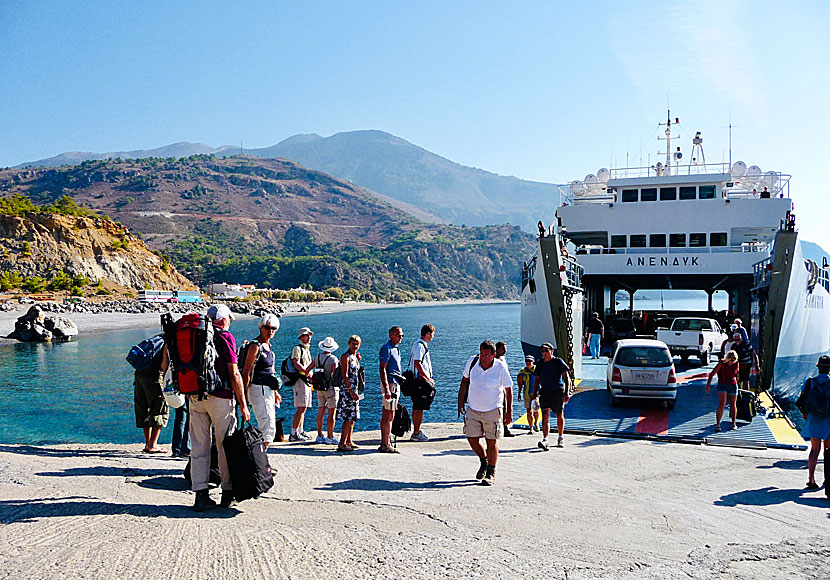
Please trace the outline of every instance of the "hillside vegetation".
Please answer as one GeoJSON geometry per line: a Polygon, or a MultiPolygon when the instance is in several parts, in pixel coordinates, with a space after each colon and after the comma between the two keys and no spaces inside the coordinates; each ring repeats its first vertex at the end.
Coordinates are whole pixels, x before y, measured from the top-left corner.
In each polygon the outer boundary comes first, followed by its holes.
{"type": "Polygon", "coordinates": [[[281,288],[303,286],[367,300],[460,297],[516,297],[520,267],[529,252],[533,238],[515,226],[463,227],[423,223],[368,191],[338,179],[285,160],[238,157],[219,159],[207,154],[183,158],[86,161],[78,165],[49,169],[8,169],[0,171],[0,195],[21,200],[22,195],[36,205],[60,203],[61,198],[112,217],[145,241],[149,247],[169,256],[174,265],[197,281],[229,281],[281,288]]]}

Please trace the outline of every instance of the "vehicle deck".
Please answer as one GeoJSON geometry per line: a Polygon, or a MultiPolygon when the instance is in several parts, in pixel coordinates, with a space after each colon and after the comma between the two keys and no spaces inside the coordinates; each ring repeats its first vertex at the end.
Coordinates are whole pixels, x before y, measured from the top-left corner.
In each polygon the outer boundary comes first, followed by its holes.
{"type": "MultiPolygon", "coordinates": [[[[714,366],[714,362],[709,365],[678,372],[678,394],[675,408],[669,411],[661,401],[620,401],[619,407],[612,407],[605,387],[606,356],[595,360],[583,359],[583,376],[578,381],[578,385],[565,410],[566,432],[602,436],[648,439],[672,442],[759,448],[807,449],[805,441],[789,421],[778,413],[773,416],[758,415],[749,423],[739,421],[737,429],[731,431],[727,407],[721,424],[723,432],[715,432],[715,415],[717,407],[717,392],[714,383],[709,394],[705,393],[706,376],[714,366]]],[[[775,407],[767,393],[762,393],[758,400],[768,413],[775,407]]],[[[517,427],[527,429],[526,414],[514,423],[517,427]]],[[[525,410],[520,407],[514,410],[514,417],[525,410]]]]}

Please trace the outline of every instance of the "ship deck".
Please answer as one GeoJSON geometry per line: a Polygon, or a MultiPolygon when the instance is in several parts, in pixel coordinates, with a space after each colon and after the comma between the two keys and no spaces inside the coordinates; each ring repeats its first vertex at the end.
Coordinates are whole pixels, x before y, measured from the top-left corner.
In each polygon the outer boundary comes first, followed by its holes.
{"type": "MultiPolygon", "coordinates": [[[[805,441],[788,420],[777,413],[772,417],[769,413],[758,415],[749,423],[739,421],[737,430],[729,430],[728,408],[722,422],[723,432],[715,432],[715,416],[718,398],[714,384],[709,394],[705,392],[706,377],[714,366],[714,362],[704,367],[695,367],[678,372],[678,396],[674,410],[666,409],[664,403],[657,401],[621,401],[618,407],[611,407],[605,387],[606,357],[595,360],[583,359],[583,376],[578,379],[578,386],[565,408],[566,432],[599,436],[656,440],[671,442],[752,448],[807,449],[805,441]]],[[[762,393],[759,401],[766,410],[774,409],[771,399],[766,393],[762,393]]],[[[526,414],[513,424],[520,428],[528,429],[526,414]]],[[[524,409],[514,410],[514,416],[524,409]]]]}

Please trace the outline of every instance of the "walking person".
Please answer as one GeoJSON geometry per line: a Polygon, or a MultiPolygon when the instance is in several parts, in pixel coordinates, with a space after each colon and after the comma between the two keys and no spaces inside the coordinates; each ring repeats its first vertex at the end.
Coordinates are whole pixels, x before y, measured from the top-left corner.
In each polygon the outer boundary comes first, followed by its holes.
{"type": "Polygon", "coordinates": [[[535,358],[531,355],[525,356],[525,366],[519,372],[516,380],[519,401],[524,401],[524,406],[526,410],[528,426],[531,432],[538,432],[539,428],[538,424],[540,412],[539,403],[535,391],[535,379],[534,375],[535,367],[535,358]]]}
{"type": "Polygon", "coordinates": [[[309,327],[302,327],[298,332],[298,344],[293,347],[290,358],[295,371],[299,373],[299,377],[293,385],[293,392],[295,412],[292,422],[292,431],[289,437],[290,442],[305,441],[311,438],[304,431],[304,421],[306,410],[311,406],[312,392],[310,381],[310,376],[314,366],[309,347],[313,333],[309,327]]]}
{"type": "Polygon", "coordinates": [[[340,442],[337,449],[340,452],[350,452],[358,449],[358,445],[354,443],[352,439],[354,424],[360,417],[359,402],[362,397],[363,379],[360,363],[361,357],[359,350],[362,341],[359,335],[353,335],[348,340],[348,350],[340,357],[340,370],[341,376],[340,393],[337,412],[343,422],[341,430],[340,442]]]}
{"type": "Polygon", "coordinates": [[[413,407],[411,418],[413,426],[413,432],[409,441],[418,442],[425,442],[429,439],[421,429],[425,410],[429,410],[435,393],[435,382],[433,376],[433,370],[428,345],[433,339],[435,335],[435,327],[431,324],[422,325],[420,338],[414,343],[411,351],[410,362],[408,370],[412,372],[415,379],[415,392],[411,398],[413,407]]]}
{"type": "Polygon", "coordinates": [[[535,381],[535,393],[538,397],[542,415],[542,427],[543,439],[538,443],[538,447],[544,451],[549,451],[550,414],[552,410],[556,415],[558,439],[557,440],[557,447],[564,447],[564,405],[569,399],[571,381],[568,364],[559,357],[554,356],[552,343],[542,343],[541,348],[542,359],[537,363],[534,371],[535,381]]]}
{"type": "MultiPolygon", "coordinates": [[[[503,415],[504,431],[503,435],[506,437],[512,437],[515,435],[510,431],[509,426],[513,421],[513,394],[512,385],[505,388],[505,395],[503,405],[503,415]]],[[[506,360],[506,342],[500,341],[495,343],[496,349],[496,362],[502,364],[510,375],[506,360]]]]}
{"type": "Polygon", "coordinates": [[[402,375],[400,351],[398,346],[404,335],[400,326],[394,326],[389,329],[389,341],[381,347],[379,355],[379,370],[383,403],[380,426],[381,436],[381,444],[378,450],[383,453],[399,453],[399,450],[391,445],[391,430],[400,395],[400,385],[403,379],[402,375]]]}
{"type": "Polygon", "coordinates": [[[721,422],[727,400],[728,400],[730,408],[730,415],[732,422],[732,430],[736,429],[738,384],[737,384],[739,369],[738,355],[735,350],[728,350],[722,359],[708,375],[706,387],[706,394],[710,392],[712,378],[717,375],[718,379],[717,389],[718,391],[718,407],[716,413],[716,419],[715,432],[721,432],[721,422]]]}
{"type": "Polygon", "coordinates": [[[220,506],[229,508],[234,501],[231,479],[223,444],[224,437],[236,423],[235,405],[238,400],[243,421],[249,421],[250,417],[242,381],[238,368],[237,350],[234,336],[228,331],[233,317],[227,306],[221,304],[210,307],[207,314],[214,327],[213,340],[217,355],[214,366],[223,387],[201,398],[197,395],[188,395],[191,426],[190,434],[192,443],[191,462],[191,486],[196,495],[193,509],[200,512],[217,504],[210,498],[208,490],[212,441],[211,430],[215,436],[222,491],[220,506]]]}
{"type": "Polygon", "coordinates": [[[821,356],[817,364],[818,374],[806,380],[801,394],[795,405],[800,410],[805,421],[802,432],[803,437],[810,440],[810,449],[808,459],[808,481],[806,485],[808,489],[814,490],[820,487],[815,479],[815,473],[822,447],[824,451],[824,484],[826,497],[830,499],[830,439],[830,356],[821,356]]]}
{"type": "Polygon", "coordinates": [[[587,324],[587,330],[589,341],[589,349],[592,360],[600,357],[601,351],[601,342],[604,337],[604,326],[597,312],[593,312],[591,318],[587,324]]]}
{"type": "Polygon", "coordinates": [[[743,339],[743,335],[740,331],[736,331],[733,335],[733,343],[732,350],[735,351],[738,358],[739,367],[738,374],[738,385],[740,389],[748,390],[750,386],[750,380],[751,370],[753,366],[758,367],[758,359],[757,355],[750,345],[743,339]]]}
{"type": "Polygon", "coordinates": [[[475,477],[483,485],[492,486],[495,482],[495,472],[499,453],[498,440],[502,436],[504,426],[502,412],[506,387],[512,387],[512,380],[506,367],[496,361],[496,346],[492,341],[486,340],[480,344],[479,354],[470,358],[465,367],[458,394],[458,416],[464,416],[464,433],[471,448],[479,459],[480,465],[475,477]],[[486,448],[481,444],[482,436],[485,440],[486,448]]]}
{"type": "Polygon", "coordinates": [[[316,418],[316,426],[318,435],[315,442],[319,444],[338,445],[340,441],[334,437],[334,432],[339,394],[339,385],[340,371],[338,358],[333,354],[339,347],[334,338],[329,336],[317,344],[321,352],[314,360],[315,368],[315,377],[314,381],[318,404],[318,410],[316,418]],[[326,423],[327,436],[323,436],[323,424],[325,415],[328,409],[328,419],[326,423]]]}
{"type": "Polygon", "coordinates": [[[262,317],[258,323],[259,335],[249,343],[246,353],[242,371],[242,379],[248,401],[252,407],[259,428],[262,433],[266,450],[276,433],[275,406],[281,404],[282,398],[277,390],[280,385],[276,376],[275,363],[276,358],[270,343],[280,326],[279,318],[275,314],[268,313],[262,317]]]}

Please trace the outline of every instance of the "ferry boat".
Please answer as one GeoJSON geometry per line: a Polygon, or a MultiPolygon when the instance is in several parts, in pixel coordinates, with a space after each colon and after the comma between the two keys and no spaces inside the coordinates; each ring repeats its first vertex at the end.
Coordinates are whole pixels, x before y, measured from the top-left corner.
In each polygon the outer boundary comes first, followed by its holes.
{"type": "Polygon", "coordinates": [[[701,132],[693,136],[688,163],[682,164],[683,154],[671,132],[680,122],[668,116],[660,140],[666,142],[665,159],[651,166],[601,170],[560,187],[560,203],[552,226],[541,226],[535,254],[523,267],[521,295],[521,336],[524,352],[535,355],[541,342],[569,343],[573,361],[581,363],[583,312],[597,312],[606,319],[616,313],[615,295],[621,290],[629,293],[632,312],[634,292],[643,289],[704,290],[708,296],[708,309],[712,312],[712,296],[717,290],[728,292],[730,317],[740,317],[750,332],[752,343],[761,356],[759,388],[772,388],[776,396],[796,397],[804,377],[813,371],[817,357],[830,351],[830,302],[826,261],[821,266],[803,258],[789,191],[790,175],[737,163],[706,163],[701,132]]]}

